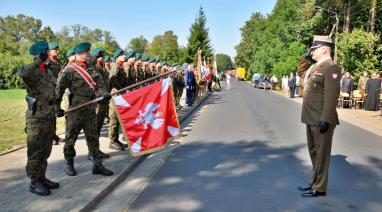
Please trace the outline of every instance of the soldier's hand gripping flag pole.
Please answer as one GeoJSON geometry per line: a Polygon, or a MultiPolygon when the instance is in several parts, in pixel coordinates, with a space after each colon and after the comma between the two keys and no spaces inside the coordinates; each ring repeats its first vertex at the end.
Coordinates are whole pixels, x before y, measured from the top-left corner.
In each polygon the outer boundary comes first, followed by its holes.
{"type": "MultiPolygon", "coordinates": [[[[110,94],[111,96],[119,94],[129,90],[131,90],[140,86],[145,85],[145,84],[167,76],[173,75],[179,72],[179,71],[183,71],[181,69],[178,69],[171,71],[158,75],[142,81],[140,82],[124,88],[117,91],[113,92],[110,94]]],[[[64,111],[64,115],[65,115],[71,112],[79,109],[89,105],[103,101],[104,101],[104,96],[100,97],[99,97],[93,100],[80,105],[64,111]]]]}

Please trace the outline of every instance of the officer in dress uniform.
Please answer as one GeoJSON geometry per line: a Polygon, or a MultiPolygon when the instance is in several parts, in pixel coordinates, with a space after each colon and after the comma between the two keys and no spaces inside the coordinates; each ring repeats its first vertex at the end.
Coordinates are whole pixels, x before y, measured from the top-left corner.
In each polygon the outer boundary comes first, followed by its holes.
{"type": "Polygon", "coordinates": [[[332,40],[327,36],[315,36],[311,48],[312,59],[317,62],[307,71],[305,79],[306,83],[303,100],[301,121],[306,124],[306,129],[308,148],[312,163],[313,169],[308,185],[298,186],[298,189],[303,191],[303,197],[310,197],[325,196],[327,191],[329,162],[331,154],[332,140],[335,128],[339,123],[336,108],[340,91],[340,87],[341,69],[335,64],[331,58],[331,54],[332,40]]]}

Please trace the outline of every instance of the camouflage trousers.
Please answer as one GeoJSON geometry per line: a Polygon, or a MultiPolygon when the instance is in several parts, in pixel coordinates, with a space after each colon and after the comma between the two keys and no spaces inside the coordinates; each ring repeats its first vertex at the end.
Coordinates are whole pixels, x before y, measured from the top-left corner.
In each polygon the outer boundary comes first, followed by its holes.
{"type": "Polygon", "coordinates": [[[110,106],[106,103],[101,103],[97,104],[97,112],[96,110],[97,116],[97,129],[99,134],[101,134],[101,130],[105,119],[108,113],[109,107],[110,106]]]}
{"type": "Polygon", "coordinates": [[[87,145],[89,153],[94,159],[94,163],[97,164],[102,162],[100,153],[99,144],[99,134],[97,130],[97,126],[96,107],[95,105],[90,105],[85,107],[69,113],[66,116],[66,130],[65,137],[64,156],[66,160],[72,159],[76,156],[76,152],[74,146],[79,134],[82,129],[85,135],[87,145]]]}
{"type": "Polygon", "coordinates": [[[117,114],[116,115],[115,107],[112,102],[110,102],[109,113],[109,137],[110,141],[116,142],[119,141],[119,135],[120,125],[117,114]]]}
{"type": "Polygon", "coordinates": [[[33,180],[37,179],[41,177],[45,176],[46,170],[48,165],[47,160],[51,154],[53,139],[55,132],[55,118],[54,114],[43,117],[26,116],[26,126],[25,131],[27,135],[27,140],[26,138],[27,146],[27,156],[28,158],[26,168],[27,176],[33,180]]]}

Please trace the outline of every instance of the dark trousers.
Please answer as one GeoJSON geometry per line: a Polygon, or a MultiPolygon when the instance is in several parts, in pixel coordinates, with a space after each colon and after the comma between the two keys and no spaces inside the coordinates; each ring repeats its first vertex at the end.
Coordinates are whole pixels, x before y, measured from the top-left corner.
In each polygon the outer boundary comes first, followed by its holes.
{"type": "Polygon", "coordinates": [[[330,125],[329,130],[325,133],[320,133],[320,127],[311,125],[306,125],[306,130],[308,147],[311,160],[313,168],[309,184],[316,190],[322,192],[327,192],[329,164],[331,153],[332,144],[332,140],[334,132],[336,126],[330,125]]]}
{"type": "Polygon", "coordinates": [[[194,93],[193,88],[192,90],[190,86],[187,90],[186,88],[186,104],[190,106],[191,105],[193,104],[193,99],[194,93]]]}
{"type": "Polygon", "coordinates": [[[208,81],[208,91],[211,92],[212,92],[212,81],[210,81],[212,80],[208,81]]]}
{"type": "Polygon", "coordinates": [[[295,94],[295,87],[290,87],[290,98],[294,98],[295,94]]]}

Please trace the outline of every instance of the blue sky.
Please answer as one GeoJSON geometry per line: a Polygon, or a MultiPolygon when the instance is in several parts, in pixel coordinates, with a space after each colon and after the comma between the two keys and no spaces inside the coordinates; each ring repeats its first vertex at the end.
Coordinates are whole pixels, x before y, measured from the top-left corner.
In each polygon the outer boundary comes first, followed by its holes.
{"type": "Polygon", "coordinates": [[[110,31],[119,43],[121,47],[125,47],[132,38],[142,35],[151,42],[155,35],[162,34],[168,30],[172,30],[178,37],[178,41],[180,45],[186,45],[190,26],[194,21],[200,6],[204,8],[207,18],[210,37],[215,53],[224,53],[233,57],[235,54],[234,46],[240,42],[240,29],[253,12],[260,12],[264,14],[270,13],[275,4],[276,0],[191,0],[187,1],[177,0],[136,1],[126,0],[80,1],[68,0],[64,1],[32,0],[2,0],[0,4],[0,16],[15,15],[20,13],[37,18],[42,20],[44,26],[49,25],[55,32],[60,30],[62,26],[68,25],[79,24],[85,25],[92,29],[99,28],[110,31]]]}

